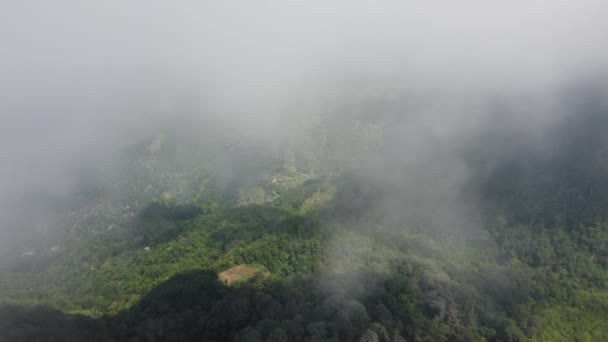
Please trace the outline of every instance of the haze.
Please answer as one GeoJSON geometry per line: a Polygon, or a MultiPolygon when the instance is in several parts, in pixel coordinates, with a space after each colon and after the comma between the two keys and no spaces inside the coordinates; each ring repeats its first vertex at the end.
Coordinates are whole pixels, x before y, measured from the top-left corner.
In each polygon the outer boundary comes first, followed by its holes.
{"type": "Polygon", "coordinates": [[[213,131],[217,141],[232,137],[274,147],[301,139],[309,121],[318,115],[334,118],[334,127],[351,124],[350,117],[370,108],[369,103],[379,99],[394,117],[387,152],[357,166],[358,173],[437,204],[440,197],[451,210],[462,186],[473,176],[459,155],[465,146],[486,141],[485,132],[501,132],[513,138],[487,145],[488,153],[508,153],[522,144],[540,149],[552,145],[544,133],[568,113],[560,95],[579,84],[596,84],[608,71],[608,46],[604,41],[608,26],[608,4],[604,1],[542,1],[461,1],[455,4],[436,1],[234,1],[230,2],[188,1],[173,3],[158,1],[106,1],[93,4],[80,1],[4,1],[0,6],[0,211],[0,252],[31,233],[34,225],[52,213],[50,202],[69,195],[74,186],[117,172],[117,160],[126,146],[170,123],[207,133],[213,131]]]}

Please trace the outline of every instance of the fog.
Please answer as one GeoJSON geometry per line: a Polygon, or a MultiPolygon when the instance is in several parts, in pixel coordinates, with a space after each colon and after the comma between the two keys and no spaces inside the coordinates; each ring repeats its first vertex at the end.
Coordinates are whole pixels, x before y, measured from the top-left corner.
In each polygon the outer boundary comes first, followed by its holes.
{"type": "MultiPolygon", "coordinates": [[[[608,72],[608,45],[604,44],[608,25],[608,4],[604,1],[514,1],[502,3],[469,0],[451,4],[438,1],[240,1],[222,2],[106,1],[93,4],[80,1],[6,1],[0,4],[0,208],[0,252],[34,231],[34,225],[53,213],[53,204],[71,194],[75,186],[117,173],[120,156],[126,147],[172,124],[193,134],[205,135],[208,144],[234,139],[272,148],[299,141],[317,118],[328,118],[336,132],[353,124],[359,116],[376,117],[387,134],[381,154],[369,155],[352,166],[358,176],[392,190],[385,199],[388,211],[429,216],[466,221],[470,211],[459,207],[463,187],[476,176],[462,155],[472,146],[484,146],[482,153],[511,158],[516,151],[534,149],[545,153],[558,138],[549,134],[573,109],[562,98],[571,88],[601,80],[608,72]]],[[[334,157],[339,159],[349,136],[337,134],[334,157]]]]}

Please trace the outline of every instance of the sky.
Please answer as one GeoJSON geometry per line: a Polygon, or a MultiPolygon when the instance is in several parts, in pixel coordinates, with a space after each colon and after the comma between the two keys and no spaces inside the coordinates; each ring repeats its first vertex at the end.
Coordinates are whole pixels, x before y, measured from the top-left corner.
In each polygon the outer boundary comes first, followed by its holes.
{"type": "MultiPolygon", "coordinates": [[[[400,191],[416,193],[411,184],[435,184],[432,192],[449,197],[472,176],[455,152],[485,131],[503,132],[510,147],[525,141],[536,147],[546,129],[568,112],[560,96],[572,85],[606,76],[608,69],[608,44],[604,43],[608,26],[608,2],[600,0],[465,1],[259,1],[106,1],[93,3],[80,1],[6,1],[0,3],[0,210],[0,249],[12,243],[24,228],[18,221],[30,214],[28,204],[32,197],[67,195],[84,172],[111,172],[123,148],[167,122],[188,118],[217,128],[221,135],[243,135],[255,141],[279,145],[303,132],[297,123],[316,115],[333,115],[348,124],[351,108],[379,98],[390,103],[391,110],[402,116],[393,124],[391,144],[383,163],[376,160],[362,168],[371,179],[400,185],[400,191]],[[434,180],[446,178],[438,171],[429,178],[428,169],[452,171],[444,184],[434,180]],[[496,114],[496,103],[509,110],[496,114]]],[[[487,148],[495,153],[512,150],[498,144],[487,148]]],[[[36,212],[45,213],[46,200],[41,200],[36,212]]]]}

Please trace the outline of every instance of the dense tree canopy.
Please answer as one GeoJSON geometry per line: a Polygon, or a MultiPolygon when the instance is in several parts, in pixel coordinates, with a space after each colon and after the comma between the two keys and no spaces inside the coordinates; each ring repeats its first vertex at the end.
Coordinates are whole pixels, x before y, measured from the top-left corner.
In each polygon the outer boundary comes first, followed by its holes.
{"type": "MultiPolygon", "coordinates": [[[[608,171],[606,144],[600,143],[608,126],[604,117],[590,116],[593,124],[580,120],[563,127],[585,132],[584,138],[562,144],[540,158],[532,152],[488,166],[488,146],[474,147],[465,154],[477,172],[475,185],[467,188],[481,202],[479,219],[467,227],[453,219],[435,221],[425,214],[412,221],[409,215],[394,215],[394,207],[385,206],[390,189],[379,179],[371,180],[349,166],[370,151],[383,132],[376,122],[353,124],[353,134],[364,135],[360,144],[350,144],[349,161],[333,159],[331,126],[324,128],[323,139],[314,139],[317,154],[283,152],[280,156],[267,155],[267,170],[255,163],[250,174],[227,181],[201,163],[182,164],[171,159],[176,146],[151,152],[137,145],[129,153],[125,176],[109,189],[83,193],[85,199],[73,212],[56,220],[62,239],[33,241],[32,252],[18,256],[0,271],[0,339],[4,341],[408,341],[499,341],[608,340],[608,225],[606,214],[608,171]],[[218,281],[218,273],[240,264],[253,265],[265,273],[229,286],[218,281]]],[[[556,134],[570,134],[556,129],[556,134]]]]}

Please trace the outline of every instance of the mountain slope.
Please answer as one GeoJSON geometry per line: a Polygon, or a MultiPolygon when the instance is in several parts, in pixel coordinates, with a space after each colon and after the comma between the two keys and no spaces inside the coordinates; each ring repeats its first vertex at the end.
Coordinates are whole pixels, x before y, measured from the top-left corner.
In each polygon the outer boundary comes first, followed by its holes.
{"type": "Polygon", "coordinates": [[[464,151],[473,177],[464,179],[459,197],[448,197],[439,181],[446,177],[434,160],[422,160],[420,167],[378,157],[379,151],[391,150],[398,141],[375,123],[353,122],[353,143],[342,161],[330,156],[339,146],[332,145],[331,123],[323,136],[312,139],[315,153],[304,154],[294,150],[272,151],[246,146],[218,147],[216,153],[198,153],[186,144],[167,139],[159,148],[157,140],[133,147],[124,164],[126,171],[97,190],[84,193],[85,200],[52,223],[54,241],[41,237],[0,272],[0,336],[5,340],[171,340],[306,341],[311,340],[410,341],[506,341],[603,340],[608,334],[603,320],[608,314],[608,223],[605,216],[606,150],[602,137],[608,126],[602,116],[588,115],[554,132],[573,137],[585,127],[584,139],[565,140],[548,153],[516,152],[517,159],[497,157],[490,142],[464,151]],[[243,263],[269,270],[271,275],[228,287],[217,280],[218,274],[243,263]],[[422,192],[414,186],[402,187],[394,178],[404,175],[433,191],[422,192]],[[185,160],[174,158],[176,151],[187,151],[185,160]],[[224,157],[221,163],[230,167],[220,169],[217,154],[224,157]],[[473,198],[477,211],[464,204],[473,198]],[[380,141],[370,152],[370,141],[380,141]],[[376,164],[383,168],[370,175],[376,164]],[[229,178],[220,171],[232,170],[229,178]]]}

